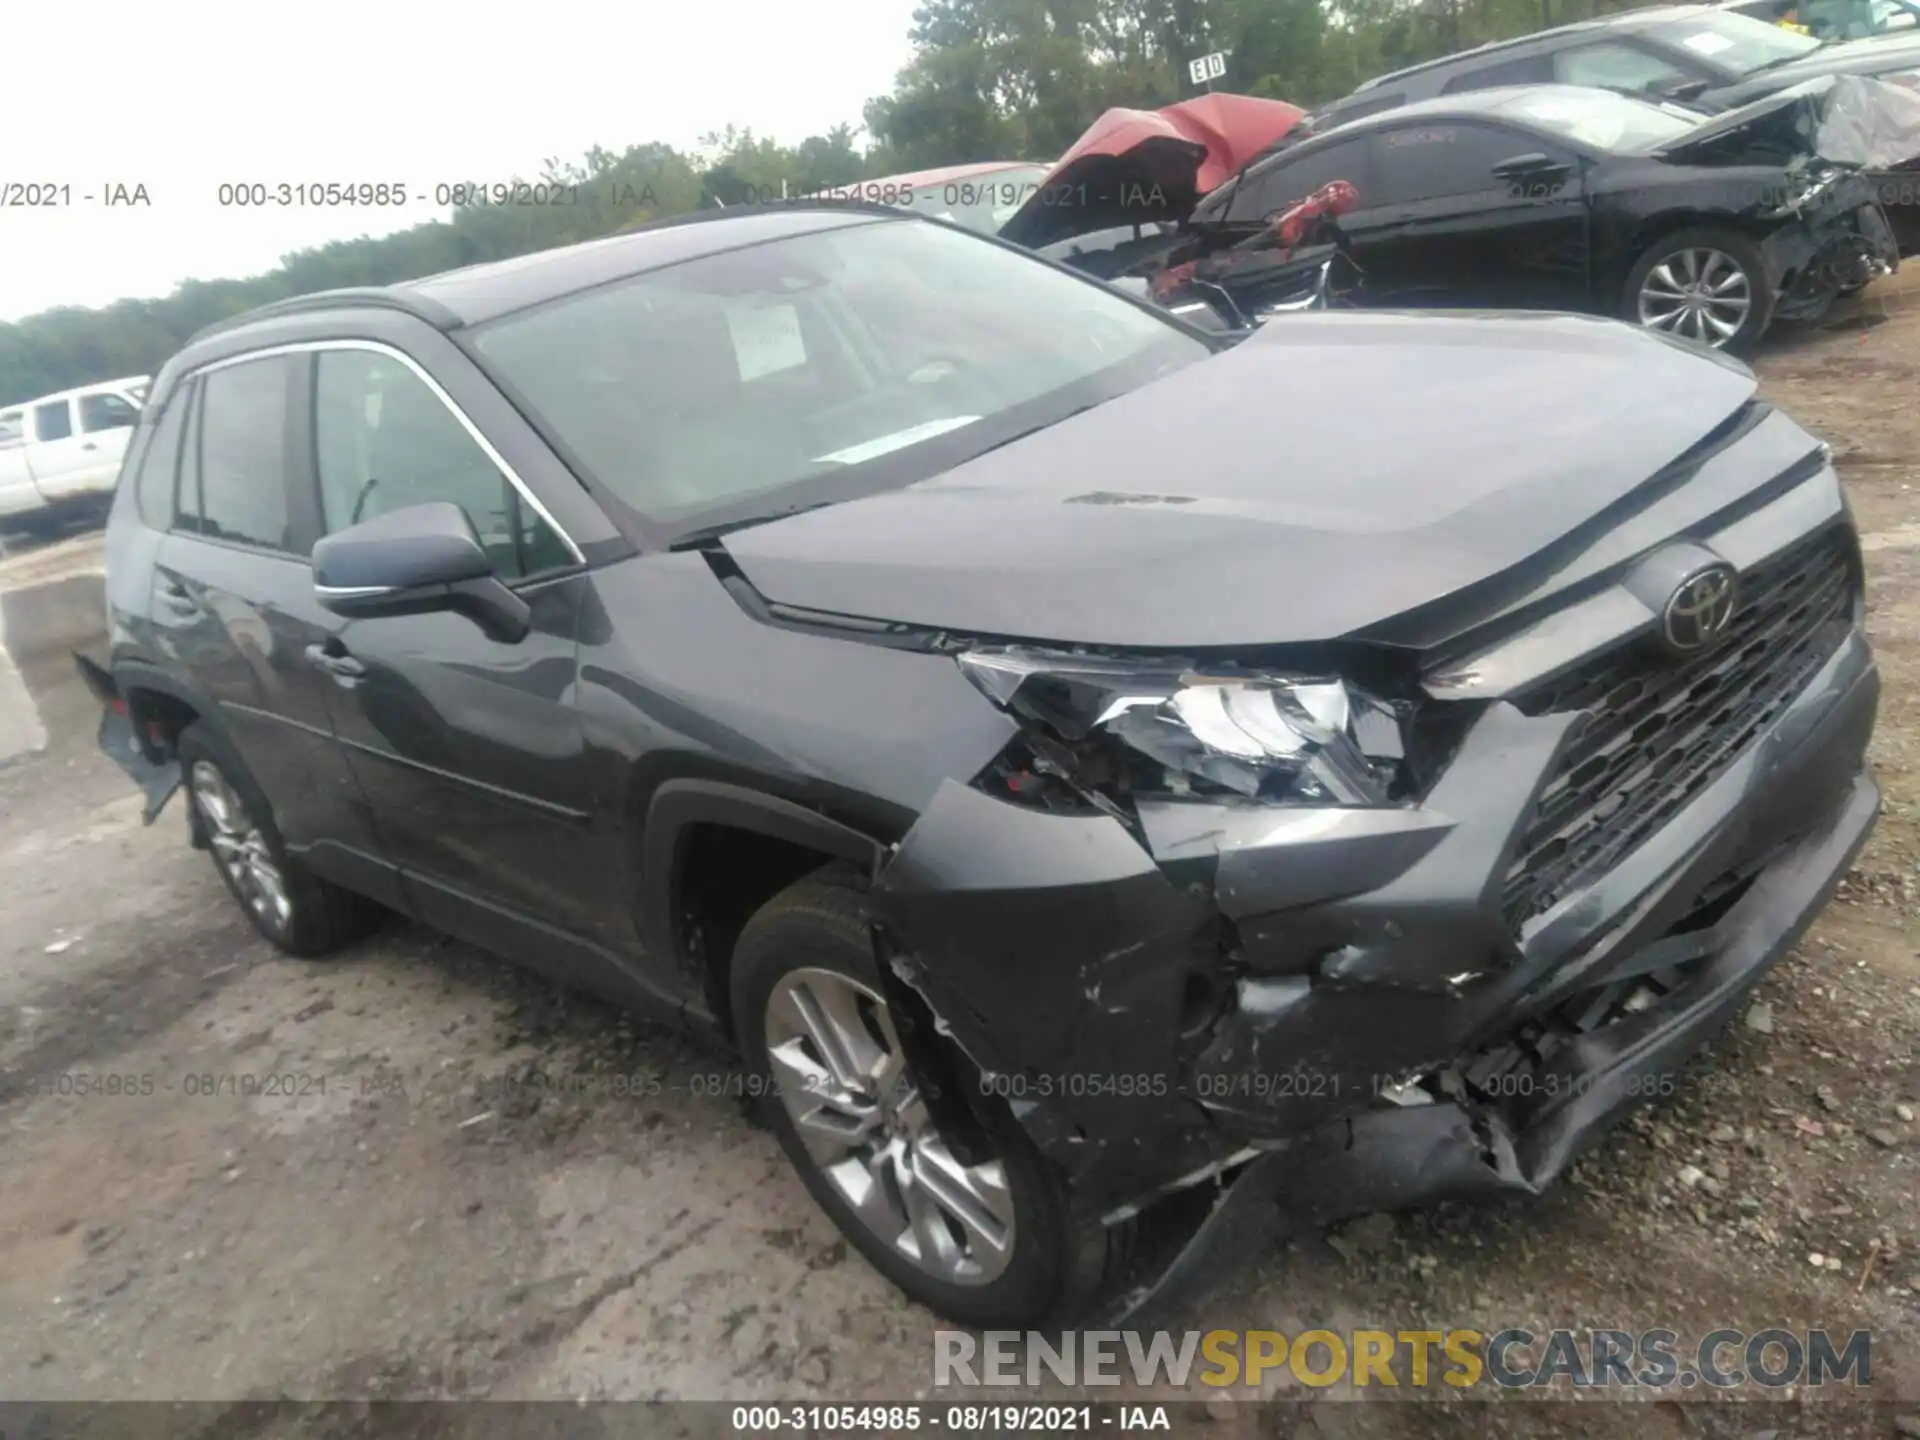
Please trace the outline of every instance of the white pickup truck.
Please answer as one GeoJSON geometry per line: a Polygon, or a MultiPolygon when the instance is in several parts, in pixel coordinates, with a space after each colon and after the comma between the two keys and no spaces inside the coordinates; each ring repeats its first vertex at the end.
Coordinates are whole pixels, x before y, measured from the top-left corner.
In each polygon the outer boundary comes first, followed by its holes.
{"type": "Polygon", "coordinates": [[[0,410],[0,520],[28,518],[37,512],[64,509],[111,493],[148,389],[149,377],[140,376],[100,382],[0,410]]]}

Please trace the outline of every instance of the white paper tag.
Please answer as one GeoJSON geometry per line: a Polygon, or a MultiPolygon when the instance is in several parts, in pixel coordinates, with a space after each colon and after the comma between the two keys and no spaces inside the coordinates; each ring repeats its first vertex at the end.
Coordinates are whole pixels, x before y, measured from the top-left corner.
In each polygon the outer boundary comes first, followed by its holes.
{"type": "Polygon", "coordinates": [[[728,307],[726,312],[741,382],[748,382],[765,375],[806,363],[806,355],[797,312],[793,305],[775,304],[728,307]]]}
{"type": "Polygon", "coordinates": [[[1683,42],[1686,47],[1698,54],[1709,56],[1719,54],[1732,47],[1734,42],[1717,33],[1704,31],[1687,36],[1683,42]]]}

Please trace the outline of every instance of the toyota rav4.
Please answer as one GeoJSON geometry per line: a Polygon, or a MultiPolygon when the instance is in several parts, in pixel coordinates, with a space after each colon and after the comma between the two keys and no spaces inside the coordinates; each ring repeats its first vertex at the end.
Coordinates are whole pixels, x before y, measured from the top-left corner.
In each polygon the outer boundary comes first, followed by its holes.
{"type": "Polygon", "coordinates": [[[85,668],[106,704],[101,741],[147,790],[150,819],[183,784],[190,832],[265,938],[296,956],[327,955],[394,910],[731,1044],[806,1188],[873,1264],[916,1299],[966,1323],[1023,1324],[1086,1306],[1118,1284],[1117,1314],[1256,1245],[1275,1219],[1539,1191],[1628,1106],[1660,1093],[1813,918],[1874,822],[1879,795],[1863,760],[1878,701],[1855,530],[1825,447],[1765,402],[1742,364],[1611,321],[1560,315],[1299,314],[1230,345],[1072,271],[937,221],[878,208],[816,204],[727,213],[405,284],[287,300],[200,334],[156,378],[115,496],[106,543],[110,654],[85,668]]]}

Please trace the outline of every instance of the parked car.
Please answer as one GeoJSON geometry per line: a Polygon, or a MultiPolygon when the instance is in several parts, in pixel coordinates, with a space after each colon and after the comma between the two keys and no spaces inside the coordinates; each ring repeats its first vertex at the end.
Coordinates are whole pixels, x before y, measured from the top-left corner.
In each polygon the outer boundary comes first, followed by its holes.
{"type": "Polygon", "coordinates": [[[1354,304],[1575,310],[1617,316],[1737,354],[1753,347],[1775,317],[1806,318],[1899,262],[1895,245],[1867,178],[1813,153],[1838,86],[1843,118],[1854,114],[1846,93],[1863,83],[1828,79],[1713,119],[1585,87],[1533,86],[1477,91],[1416,103],[1348,123],[1269,156],[1203,200],[1188,223],[1192,239],[1169,263],[1195,264],[1194,277],[1224,287],[1244,312],[1257,313],[1327,259],[1327,245],[1279,248],[1266,231],[1269,219],[1331,181],[1347,181],[1358,195],[1337,225],[1361,281],[1346,297],[1354,304]]]}
{"type": "Polygon", "coordinates": [[[1865,839],[1879,804],[1864,758],[1877,707],[1857,535],[1825,446],[1759,397],[1746,367],[1663,336],[1589,318],[1303,313],[1227,347],[1106,285],[999,242],[896,210],[831,205],[723,212],[399,286],[286,300],[196,336],[155,379],[105,536],[111,653],[84,669],[106,703],[101,741],[162,803],[184,783],[189,832],[261,935],[295,956],[332,954],[390,908],[730,1044],[807,1189],[866,1258],[913,1297],[960,1322],[1014,1326],[1078,1310],[1125,1273],[1132,1298],[1244,1255],[1288,1207],[1311,1215],[1537,1191],[1634,1102],[1661,1092],[1809,923],[1865,839]],[[1143,1212],[1192,1233],[1167,1270],[1126,1273],[1143,1212]]]}
{"type": "Polygon", "coordinates": [[[15,522],[30,521],[103,500],[113,487],[141,408],[148,377],[127,377],[41,397],[0,411],[0,517],[15,522]]]}
{"type": "MultiPolygon", "coordinates": [[[[1630,11],[1488,45],[1376,78],[1315,114],[1311,124],[1316,133],[1349,120],[1413,102],[1485,88],[1543,83],[1595,86],[1642,98],[1677,101],[1712,113],[1729,110],[1819,76],[1845,74],[1872,76],[1909,88],[1920,88],[1920,33],[1892,33],[1854,42],[1824,41],[1746,16],[1708,6],[1684,5],[1630,11]]],[[[1905,254],[1920,248],[1920,173],[1910,165],[1874,172],[1872,177],[1905,254]]]]}

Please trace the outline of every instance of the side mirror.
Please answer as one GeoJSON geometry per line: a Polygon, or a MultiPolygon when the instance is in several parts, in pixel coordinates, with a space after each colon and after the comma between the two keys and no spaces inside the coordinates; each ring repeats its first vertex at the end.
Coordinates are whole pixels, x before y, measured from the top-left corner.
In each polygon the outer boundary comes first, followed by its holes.
{"type": "Polygon", "coordinates": [[[1666,86],[1659,87],[1658,94],[1664,98],[1684,102],[1696,99],[1710,87],[1711,81],[1704,78],[1697,78],[1680,81],[1666,86]]]}
{"type": "Polygon", "coordinates": [[[315,595],[324,608],[351,619],[453,611],[467,615],[493,638],[510,643],[523,639],[530,629],[531,608],[498,578],[464,511],[449,502],[431,502],[394,511],[326,536],[313,549],[315,595]]]}

